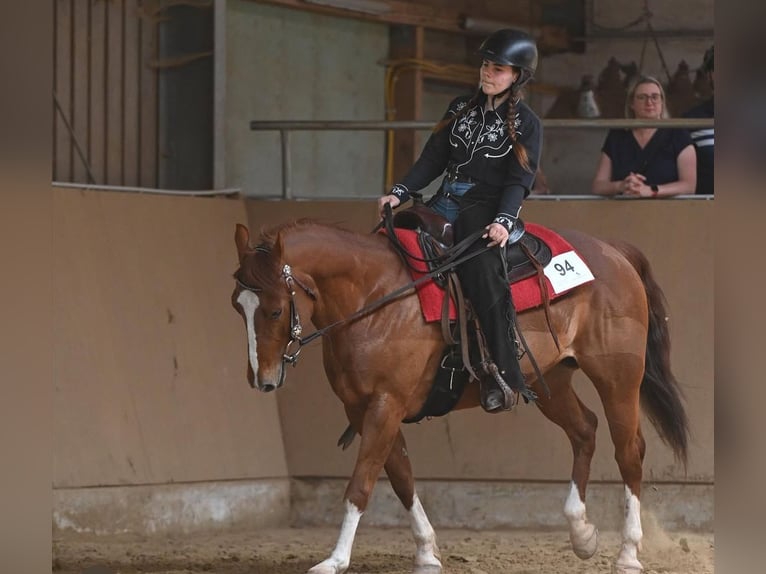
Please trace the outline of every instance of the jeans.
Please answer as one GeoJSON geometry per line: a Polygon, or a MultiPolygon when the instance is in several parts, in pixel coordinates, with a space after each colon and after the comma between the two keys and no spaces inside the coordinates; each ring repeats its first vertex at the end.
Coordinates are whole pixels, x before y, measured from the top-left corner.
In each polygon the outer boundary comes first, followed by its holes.
{"type": "Polygon", "coordinates": [[[459,209],[459,204],[455,198],[445,195],[445,192],[451,196],[462,196],[474,185],[473,183],[455,182],[450,182],[449,179],[445,178],[439,191],[429,200],[428,205],[433,209],[446,218],[450,223],[454,223],[458,215],[459,209]]]}

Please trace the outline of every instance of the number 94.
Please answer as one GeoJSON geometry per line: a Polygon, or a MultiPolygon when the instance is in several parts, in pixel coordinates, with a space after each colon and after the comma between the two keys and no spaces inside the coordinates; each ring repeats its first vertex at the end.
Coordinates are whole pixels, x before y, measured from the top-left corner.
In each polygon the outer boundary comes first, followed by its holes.
{"type": "Polygon", "coordinates": [[[575,271],[574,267],[570,264],[568,260],[565,260],[563,265],[560,263],[556,263],[553,268],[562,276],[566,275],[567,272],[573,272],[575,271]]]}

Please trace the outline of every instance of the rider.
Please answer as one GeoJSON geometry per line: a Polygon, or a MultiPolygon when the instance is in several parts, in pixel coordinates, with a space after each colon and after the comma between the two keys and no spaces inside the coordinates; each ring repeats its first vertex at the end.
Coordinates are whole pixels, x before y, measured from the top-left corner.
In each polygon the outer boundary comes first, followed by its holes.
{"type": "MultiPolygon", "coordinates": [[[[458,274],[464,290],[474,308],[494,362],[490,367],[491,377],[483,377],[480,383],[482,406],[489,412],[510,409],[514,403],[513,391],[518,391],[526,400],[536,400],[536,395],[526,385],[517,360],[513,331],[514,309],[504,265],[505,248],[520,211],[523,199],[530,193],[539,161],[542,143],[542,126],[538,116],[521,100],[521,89],[533,76],[537,66],[538,54],[535,42],[527,33],[512,29],[501,29],[485,39],[478,52],[483,58],[478,89],[474,94],[459,97],[451,102],[443,119],[434,129],[419,158],[405,176],[378,203],[382,214],[386,204],[395,207],[408,200],[411,193],[422,189],[442,173],[447,172],[439,192],[429,203],[454,223],[455,241],[461,240],[482,228],[491,249],[459,265],[458,274]]],[[[470,250],[480,249],[483,242],[477,241],[470,250]]]]}

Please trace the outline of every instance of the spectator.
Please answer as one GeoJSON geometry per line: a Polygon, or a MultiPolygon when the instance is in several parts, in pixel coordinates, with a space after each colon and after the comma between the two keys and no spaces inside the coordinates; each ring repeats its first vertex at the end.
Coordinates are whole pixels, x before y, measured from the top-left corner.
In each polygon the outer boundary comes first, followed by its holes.
{"type": "MultiPolygon", "coordinates": [[[[696,184],[696,156],[691,138],[687,130],[664,128],[636,128],[632,129],[613,129],[609,131],[604,144],[592,188],[594,194],[611,196],[620,195],[639,197],[663,197],[694,193],[696,184]]],[[[625,107],[625,117],[651,120],[668,117],[664,91],[659,81],[649,76],[640,76],[628,90],[625,107]]]]}
{"type": "MultiPolygon", "coordinates": [[[[696,149],[697,163],[697,177],[696,194],[714,195],[714,128],[691,129],[690,134],[696,149]]],[[[683,115],[687,118],[714,118],[714,97],[712,92],[710,98],[694,107],[683,115]]],[[[705,53],[701,70],[709,82],[710,86],[714,90],[714,48],[712,45],[705,53]]]]}

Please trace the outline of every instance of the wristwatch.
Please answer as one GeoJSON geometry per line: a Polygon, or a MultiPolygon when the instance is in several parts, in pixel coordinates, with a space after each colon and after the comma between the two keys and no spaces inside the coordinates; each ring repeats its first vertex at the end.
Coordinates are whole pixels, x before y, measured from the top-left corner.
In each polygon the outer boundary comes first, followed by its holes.
{"type": "Polygon", "coordinates": [[[652,192],[652,197],[657,197],[659,193],[658,185],[654,184],[656,185],[651,185],[650,188],[652,192]]]}

